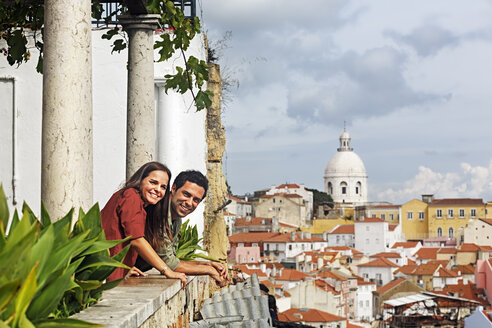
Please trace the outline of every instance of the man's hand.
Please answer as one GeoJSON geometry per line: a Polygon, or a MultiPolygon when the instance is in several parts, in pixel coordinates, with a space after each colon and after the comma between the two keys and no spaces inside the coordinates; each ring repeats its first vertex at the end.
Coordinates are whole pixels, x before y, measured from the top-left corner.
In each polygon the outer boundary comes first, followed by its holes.
{"type": "Polygon", "coordinates": [[[221,287],[221,288],[226,286],[228,282],[228,280],[226,279],[221,275],[219,273],[213,266],[211,269],[212,273],[209,274],[216,282],[219,287],[221,287]]]}
{"type": "Polygon", "coordinates": [[[184,289],[186,287],[187,281],[187,276],[183,273],[173,271],[173,270],[168,269],[163,272],[163,273],[167,278],[172,279],[180,279],[183,284],[182,288],[184,289]]]}
{"type": "Polygon", "coordinates": [[[227,282],[229,279],[228,271],[226,265],[223,264],[218,262],[210,262],[210,265],[216,269],[222,278],[223,277],[227,282]]]}
{"type": "Polygon", "coordinates": [[[127,274],[125,278],[127,277],[136,276],[147,276],[147,274],[143,272],[136,267],[132,267],[127,274]]]}

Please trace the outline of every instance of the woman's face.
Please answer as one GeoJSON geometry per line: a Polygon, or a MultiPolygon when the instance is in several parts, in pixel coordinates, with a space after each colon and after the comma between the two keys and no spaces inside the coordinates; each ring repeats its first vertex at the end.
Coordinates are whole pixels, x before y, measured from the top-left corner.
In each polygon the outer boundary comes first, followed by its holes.
{"type": "Polygon", "coordinates": [[[164,196],[169,182],[169,178],[168,174],[164,171],[160,170],[154,170],[146,177],[142,181],[140,187],[141,196],[144,202],[144,206],[150,205],[154,205],[160,201],[164,196]]]}

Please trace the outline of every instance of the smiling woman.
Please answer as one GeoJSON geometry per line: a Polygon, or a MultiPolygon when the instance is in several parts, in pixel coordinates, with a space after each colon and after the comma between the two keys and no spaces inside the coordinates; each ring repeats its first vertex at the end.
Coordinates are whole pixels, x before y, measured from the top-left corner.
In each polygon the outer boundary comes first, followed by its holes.
{"type": "MultiPolygon", "coordinates": [[[[122,189],[114,193],[101,212],[103,230],[108,240],[115,240],[131,237],[130,242],[131,246],[123,262],[129,267],[133,267],[139,255],[168,278],[178,278],[186,285],[186,276],[181,273],[177,273],[171,270],[167,266],[156,253],[154,249],[162,239],[160,232],[168,230],[166,226],[166,220],[162,219],[167,217],[169,201],[169,181],[171,177],[171,172],[166,166],[158,162],[149,162],[140,167],[128,180],[122,189]]],[[[128,272],[128,269],[117,268],[107,280],[123,279],[128,272]]],[[[118,253],[128,242],[110,248],[111,256],[118,253]]],[[[130,273],[138,275],[144,275],[140,270],[133,268],[130,273]]]]}

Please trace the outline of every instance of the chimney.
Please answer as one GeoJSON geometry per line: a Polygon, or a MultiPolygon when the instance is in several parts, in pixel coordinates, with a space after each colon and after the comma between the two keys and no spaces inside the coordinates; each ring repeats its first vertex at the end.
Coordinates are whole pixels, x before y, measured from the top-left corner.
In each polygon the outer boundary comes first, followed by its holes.
{"type": "Polygon", "coordinates": [[[327,241],[327,232],[325,232],[327,231],[323,232],[322,237],[323,241],[327,241]]]}
{"type": "Polygon", "coordinates": [[[272,232],[277,233],[279,232],[279,221],[277,217],[275,215],[272,219],[272,232]]]}
{"type": "Polygon", "coordinates": [[[303,240],[304,238],[304,231],[301,231],[300,234],[300,239],[303,240]]]}
{"type": "Polygon", "coordinates": [[[434,195],[432,194],[422,194],[422,201],[429,204],[430,203],[434,200],[434,195]]]}
{"type": "Polygon", "coordinates": [[[294,231],[292,232],[291,233],[291,241],[295,241],[296,237],[296,232],[294,231]]]}
{"type": "Polygon", "coordinates": [[[311,239],[311,233],[309,232],[305,232],[305,235],[306,239],[311,239]]]}

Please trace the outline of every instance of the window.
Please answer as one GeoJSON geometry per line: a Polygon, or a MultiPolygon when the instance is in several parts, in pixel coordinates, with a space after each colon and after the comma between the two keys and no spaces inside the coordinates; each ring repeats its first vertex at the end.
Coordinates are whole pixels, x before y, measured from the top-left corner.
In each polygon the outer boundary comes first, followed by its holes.
{"type": "Polygon", "coordinates": [[[366,300],[366,307],[369,307],[369,300],[366,300]]]}
{"type": "Polygon", "coordinates": [[[379,238],[376,238],[375,241],[376,244],[379,244],[379,238]]]}
{"type": "Polygon", "coordinates": [[[476,217],[476,209],[471,209],[470,212],[471,217],[476,217]]]}
{"type": "Polygon", "coordinates": [[[340,185],[342,194],[347,194],[347,183],[345,182],[341,182],[340,185]]]}
{"type": "Polygon", "coordinates": [[[437,235],[438,237],[442,237],[442,229],[443,228],[439,227],[437,229],[437,235]]]}
{"type": "Polygon", "coordinates": [[[389,214],[389,220],[393,221],[394,219],[394,215],[393,214],[389,214]]]}
{"type": "Polygon", "coordinates": [[[363,301],[359,301],[359,307],[361,307],[362,309],[363,305],[363,301]]]}
{"type": "Polygon", "coordinates": [[[336,238],[336,243],[339,244],[340,242],[340,235],[337,235],[336,238]]]}
{"type": "Polygon", "coordinates": [[[377,217],[376,214],[372,214],[371,216],[372,218],[376,218],[377,217]]]}
{"type": "Polygon", "coordinates": [[[355,193],[358,194],[359,194],[359,187],[356,187],[355,189],[355,193]]]}
{"type": "Polygon", "coordinates": [[[346,194],[346,188],[344,185],[342,188],[342,194],[346,194]]]}
{"type": "Polygon", "coordinates": [[[419,211],[419,220],[422,221],[425,219],[425,213],[423,211],[419,211]]]}
{"type": "Polygon", "coordinates": [[[369,239],[366,239],[366,244],[369,244],[369,239]]]}
{"type": "Polygon", "coordinates": [[[442,209],[437,209],[436,212],[436,217],[438,218],[442,218],[442,209]]]}
{"type": "Polygon", "coordinates": [[[272,202],[275,203],[275,198],[274,199],[273,197],[272,202]]]}
{"type": "Polygon", "coordinates": [[[464,218],[465,216],[465,209],[459,209],[459,216],[460,218],[464,218]]]}
{"type": "Polygon", "coordinates": [[[454,210],[452,209],[448,209],[448,213],[447,217],[449,218],[453,218],[454,216],[454,210]]]}
{"type": "Polygon", "coordinates": [[[413,212],[407,212],[407,218],[408,220],[412,220],[413,218],[413,212]]]}
{"type": "Polygon", "coordinates": [[[279,199],[279,203],[282,203],[282,199],[279,199]]]}
{"type": "Polygon", "coordinates": [[[453,238],[454,232],[454,230],[451,226],[448,231],[448,234],[449,238],[453,238]]]}
{"type": "Polygon", "coordinates": [[[290,252],[292,249],[292,245],[288,245],[290,246],[288,248],[290,252]]]}
{"type": "Polygon", "coordinates": [[[381,214],[381,219],[385,220],[385,214],[381,214]]]}

